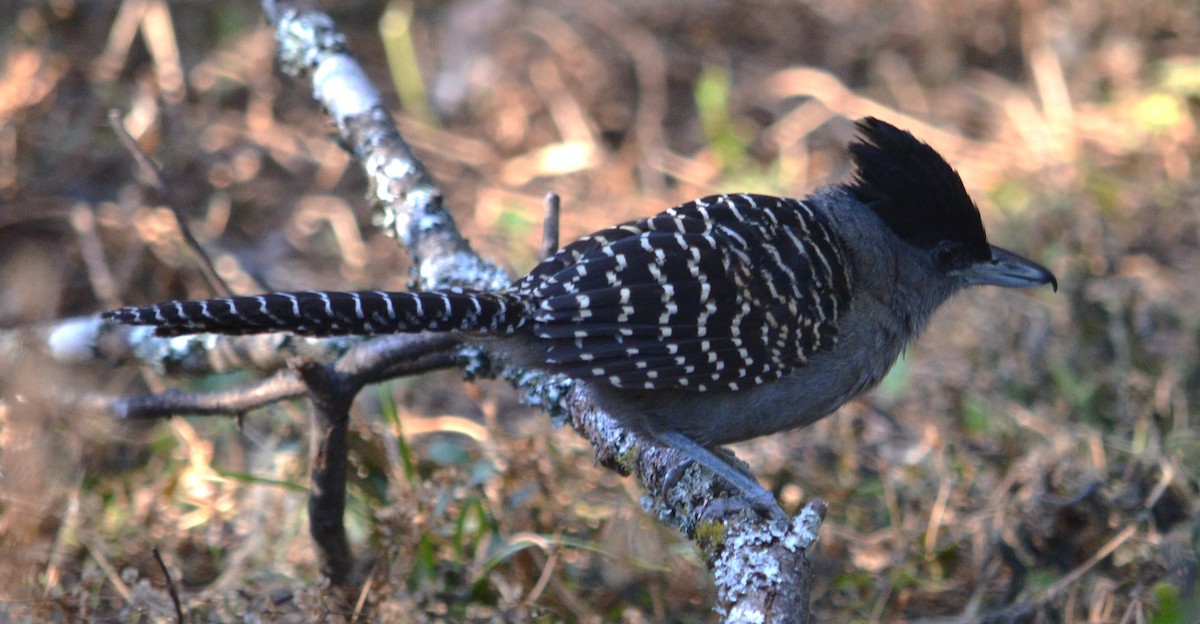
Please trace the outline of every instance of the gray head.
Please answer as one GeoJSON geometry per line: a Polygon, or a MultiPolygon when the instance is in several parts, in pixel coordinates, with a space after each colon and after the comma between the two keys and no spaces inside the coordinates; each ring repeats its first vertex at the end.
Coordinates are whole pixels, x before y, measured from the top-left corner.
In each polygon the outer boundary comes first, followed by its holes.
{"type": "Polygon", "coordinates": [[[1057,291],[1057,280],[1049,270],[1016,254],[988,243],[978,209],[968,195],[958,174],[934,149],[907,132],[877,119],[869,117],[858,121],[859,139],[849,148],[857,169],[856,179],[846,188],[859,200],[870,207],[902,241],[928,254],[931,263],[957,286],[988,285],[1017,288],[1050,284],[1057,291]]]}

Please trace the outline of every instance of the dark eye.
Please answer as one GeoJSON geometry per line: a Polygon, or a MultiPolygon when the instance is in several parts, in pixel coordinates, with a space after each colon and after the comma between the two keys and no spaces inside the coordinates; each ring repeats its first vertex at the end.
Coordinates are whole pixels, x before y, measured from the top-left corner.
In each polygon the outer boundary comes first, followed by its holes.
{"type": "Polygon", "coordinates": [[[942,267],[949,269],[960,264],[963,258],[965,248],[962,244],[950,241],[944,241],[935,246],[932,252],[932,257],[935,263],[942,267]]]}

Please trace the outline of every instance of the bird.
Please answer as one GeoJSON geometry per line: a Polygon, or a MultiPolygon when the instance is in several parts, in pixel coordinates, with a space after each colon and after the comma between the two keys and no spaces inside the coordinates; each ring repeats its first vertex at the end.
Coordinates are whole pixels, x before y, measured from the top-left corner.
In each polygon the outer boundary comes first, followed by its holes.
{"type": "Polygon", "coordinates": [[[245,334],[281,331],[310,336],[369,335],[402,332],[450,332],[463,344],[476,344],[520,366],[562,374],[583,384],[592,401],[627,428],[669,447],[723,479],[755,507],[776,518],[787,518],[769,490],[719,452],[720,446],[810,425],[876,386],[945,301],[968,287],[986,285],[1017,289],[1059,284],[1046,267],[988,242],[980,213],[956,171],[933,147],[885,121],[869,117],[856,121],[856,136],[848,148],[855,170],[852,179],[798,198],[743,193],[714,195],[687,202],[655,215],[603,229],[567,245],[499,293],[455,287],[421,292],[282,292],[121,308],[102,315],[113,323],[153,326],[160,337],[199,333],[245,334]]]}

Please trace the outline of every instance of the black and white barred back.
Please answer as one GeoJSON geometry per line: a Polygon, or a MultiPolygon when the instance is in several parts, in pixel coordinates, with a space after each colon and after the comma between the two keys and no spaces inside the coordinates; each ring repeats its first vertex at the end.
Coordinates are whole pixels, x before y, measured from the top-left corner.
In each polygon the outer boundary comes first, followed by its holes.
{"type": "Polygon", "coordinates": [[[849,304],[851,280],[840,243],[826,220],[802,200],[747,194],[712,196],[686,203],[653,217],[609,228],[573,243],[541,264],[511,289],[518,298],[531,303],[531,333],[546,343],[545,360],[553,369],[577,378],[598,378],[620,388],[655,389],[734,390],[776,379],[837,340],[837,320],[849,304]]]}
{"type": "Polygon", "coordinates": [[[526,334],[548,369],[579,378],[606,382],[616,387],[641,389],[736,390],[775,379],[837,341],[839,315],[849,306],[851,279],[841,244],[826,219],[802,200],[756,195],[719,195],[692,201],[651,217],[609,228],[571,243],[500,294],[455,290],[424,292],[291,292],[132,307],[105,313],[106,318],[125,324],[155,325],[157,334],[167,336],[205,332],[244,334],[280,331],[319,336],[431,331],[462,331],[465,336],[526,334]]]}

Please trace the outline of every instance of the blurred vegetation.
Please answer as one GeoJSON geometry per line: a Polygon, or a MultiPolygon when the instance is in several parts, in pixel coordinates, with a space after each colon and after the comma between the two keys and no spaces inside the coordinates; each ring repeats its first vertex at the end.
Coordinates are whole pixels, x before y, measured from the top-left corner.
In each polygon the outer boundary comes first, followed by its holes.
{"type": "MultiPolygon", "coordinates": [[[[807,429],[743,444],[737,450],[790,508],[819,495],[831,504],[817,558],[821,581],[813,598],[821,621],[1194,622],[1200,615],[1200,434],[1189,406],[1200,405],[1200,14],[1194,0],[972,0],[957,3],[633,1],[557,2],[400,0],[325,4],[378,85],[398,84],[389,106],[444,190],[463,230],[483,254],[524,270],[535,260],[542,196],[551,189],[564,197],[563,241],[715,190],[801,193],[845,179],[852,117],[873,114],[913,130],[956,165],[980,206],[992,240],[1048,264],[1059,276],[1059,293],[972,292],[947,306],[878,393],[807,429]]],[[[28,389],[85,385],[123,394],[190,383],[223,388],[239,379],[163,380],[146,371],[99,366],[68,370],[32,361],[0,377],[0,620],[161,621],[173,612],[150,547],[158,546],[182,591],[190,620],[555,621],[692,621],[713,619],[711,585],[689,544],[642,514],[636,485],[594,467],[586,444],[521,406],[503,383],[463,383],[454,372],[396,381],[361,396],[355,417],[349,526],[372,582],[349,597],[320,585],[304,520],[307,417],[298,402],[250,414],[241,423],[185,418],[150,426],[114,422],[29,399],[28,389]]],[[[193,228],[237,289],[406,287],[405,253],[369,225],[361,177],[328,134],[329,123],[301,87],[273,74],[273,40],[253,2],[164,3],[160,0],[15,2],[0,5],[0,165],[0,326],[10,327],[93,313],[123,303],[208,295],[196,263],[106,124],[114,107],[192,205],[193,228]]]]}

